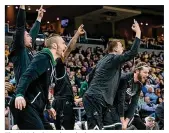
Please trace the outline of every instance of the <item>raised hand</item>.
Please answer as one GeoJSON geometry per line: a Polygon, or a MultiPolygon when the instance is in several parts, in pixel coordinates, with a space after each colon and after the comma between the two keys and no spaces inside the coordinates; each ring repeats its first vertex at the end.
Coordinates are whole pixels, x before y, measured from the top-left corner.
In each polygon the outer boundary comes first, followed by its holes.
{"type": "Polygon", "coordinates": [[[42,19],[44,14],[44,12],[47,12],[45,11],[47,10],[43,9],[43,5],[41,5],[40,9],[36,11],[38,11],[38,18],[42,19]]]}
{"type": "Polygon", "coordinates": [[[83,30],[84,25],[82,24],[81,24],[77,31],[80,35],[84,34],[85,32],[84,28],[83,30]]]}
{"type": "Polygon", "coordinates": [[[141,38],[141,31],[138,23],[134,18],[134,24],[132,25],[132,29],[135,33],[136,31],[136,37],[141,38]]]}

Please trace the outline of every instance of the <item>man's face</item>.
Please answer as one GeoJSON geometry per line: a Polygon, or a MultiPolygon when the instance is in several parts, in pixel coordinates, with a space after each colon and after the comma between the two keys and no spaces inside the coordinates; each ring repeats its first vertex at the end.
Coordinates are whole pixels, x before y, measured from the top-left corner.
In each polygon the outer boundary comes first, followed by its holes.
{"type": "Polygon", "coordinates": [[[11,62],[9,62],[8,66],[11,68],[13,68],[13,63],[11,62]]]}
{"type": "Polygon", "coordinates": [[[83,67],[82,70],[84,72],[86,72],[86,67],[83,67]]]}
{"type": "Polygon", "coordinates": [[[5,50],[9,50],[9,46],[7,45],[5,45],[5,50]]]}
{"type": "Polygon", "coordinates": [[[66,67],[68,68],[66,68],[68,73],[70,72],[70,68],[66,67]]]}
{"type": "Polygon", "coordinates": [[[141,83],[145,83],[149,74],[149,68],[147,67],[143,67],[143,69],[138,72],[138,79],[141,83]]]}
{"type": "Polygon", "coordinates": [[[155,126],[155,121],[150,119],[149,118],[146,122],[146,126],[152,128],[155,126]]]}
{"type": "Polygon", "coordinates": [[[62,57],[64,57],[64,52],[65,52],[67,47],[65,43],[65,42],[62,37],[58,37],[57,40],[57,45],[58,43],[57,48],[58,46],[57,50],[57,54],[62,57]]]}
{"type": "Polygon", "coordinates": [[[74,93],[77,93],[77,90],[76,86],[73,86],[72,88],[74,93]]]}
{"type": "Polygon", "coordinates": [[[145,101],[148,105],[150,102],[150,98],[149,97],[145,97],[145,101]]]}
{"type": "Polygon", "coordinates": [[[148,92],[152,93],[153,91],[152,87],[149,87],[148,90],[148,92]]]}
{"type": "Polygon", "coordinates": [[[122,54],[124,49],[121,43],[119,42],[117,42],[117,46],[116,50],[117,54],[122,54]]]}
{"type": "Polygon", "coordinates": [[[84,62],[84,66],[87,67],[88,67],[88,63],[86,62],[84,62]]]}
{"type": "Polygon", "coordinates": [[[5,96],[7,97],[8,96],[8,92],[5,88],[5,96]]]}
{"type": "Polygon", "coordinates": [[[28,32],[26,30],[24,33],[24,42],[26,47],[32,47],[32,38],[28,32]]]}

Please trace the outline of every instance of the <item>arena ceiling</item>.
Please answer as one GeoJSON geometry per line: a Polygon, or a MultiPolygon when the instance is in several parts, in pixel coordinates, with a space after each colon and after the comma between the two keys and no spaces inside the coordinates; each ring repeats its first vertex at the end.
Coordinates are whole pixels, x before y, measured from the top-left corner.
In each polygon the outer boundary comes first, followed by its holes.
{"type": "MultiPolygon", "coordinates": [[[[44,20],[49,21],[55,21],[59,16],[59,18],[66,17],[71,18],[69,19],[80,18],[94,23],[109,22],[114,22],[128,18],[135,16],[148,14],[162,16],[162,19],[164,16],[164,6],[162,5],[152,5],[154,6],[148,5],[131,5],[123,6],[125,5],[102,6],[98,6],[92,5],[88,6],[82,5],[70,5],[72,6],[66,5],[56,5],[58,6],[52,5],[44,5],[44,9],[46,9],[46,12],[44,16],[44,20]]],[[[36,13],[36,9],[37,9],[41,6],[39,5],[31,5],[27,6],[26,7],[28,20],[36,18],[37,14],[36,13]],[[32,10],[28,10],[29,6],[31,9],[32,10]]]]}

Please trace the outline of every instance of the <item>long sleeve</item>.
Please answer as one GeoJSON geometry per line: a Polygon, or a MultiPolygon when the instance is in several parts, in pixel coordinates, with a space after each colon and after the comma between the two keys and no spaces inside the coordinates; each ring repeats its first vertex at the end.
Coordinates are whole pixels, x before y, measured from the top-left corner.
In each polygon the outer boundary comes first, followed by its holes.
{"type": "Polygon", "coordinates": [[[131,103],[128,108],[127,112],[126,117],[129,118],[133,117],[135,111],[137,107],[139,97],[141,90],[140,90],[138,91],[137,91],[136,95],[133,96],[131,102],[131,103]]]}
{"type": "Polygon", "coordinates": [[[25,29],[26,19],[26,15],[25,10],[21,9],[19,9],[16,22],[16,33],[14,37],[14,42],[12,47],[12,51],[18,50],[17,51],[21,49],[22,48],[24,48],[24,35],[25,29]]]}
{"type": "Polygon", "coordinates": [[[34,47],[35,42],[39,32],[40,28],[40,22],[36,20],[34,24],[29,33],[30,33],[30,35],[32,38],[32,46],[34,47]]]}
{"type": "Polygon", "coordinates": [[[140,45],[140,39],[136,37],[130,50],[121,55],[116,55],[115,57],[117,61],[117,63],[123,63],[132,59],[138,54],[138,52],[140,45]]]}
{"type": "Polygon", "coordinates": [[[142,109],[146,111],[155,111],[156,107],[154,105],[151,107],[146,104],[144,104],[143,106],[142,104],[142,109]]]}
{"type": "MultiPolygon", "coordinates": [[[[118,105],[117,108],[118,106],[118,111],[120,115],[120,117],[124,117],[124,109],[125,99],[126,89],[123,85],[118,91],[116,95],[117,95],[118,99],[117,103],[118,101],[118,105]]],[[[120,83],[122,83],[121,81],[120,83]]]]}
{"type": "Polygon", "coordinates": [[[40,54],[35,57],[34,58],[31,63],[28,67],[26,71],[23,74],[20,79],[17,87],[16,96],[20,95],[24,96],[26,91],[27,91],[27,89],[32,82],[33,81],[36,79],[47,70],[48,64],[49,63],[46,55],[40,54]]]}
{"type": "Polygon", "coordinates": [[[128,74],[123,74],[120,79],[119,87],[116,95],[118,97],[117,100],[118,105],[117,108],[118,106],[118,111],[120,115],[120,117],[124,117],[124,113],[125,99],[126,92],[127,86],[127,82],[133,78],[133,73],[126,73],[128,74]]]}

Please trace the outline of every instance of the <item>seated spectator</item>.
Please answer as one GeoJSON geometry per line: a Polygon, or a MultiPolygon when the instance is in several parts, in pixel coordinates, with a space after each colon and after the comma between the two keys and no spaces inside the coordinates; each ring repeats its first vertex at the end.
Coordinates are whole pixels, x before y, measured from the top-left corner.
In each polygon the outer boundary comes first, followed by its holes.
{"type": "Polygon", "coordinates": [[[159,130],[159,126],[158,125],[156,121],[155,123],[155,118],[153,117],[146,117],[145,120],[146,124],[145,122],[146,128],[146,130],[159,130]]]}
{"type": "Polygon", "coordinates": [[[145,98],[145,103],[141,105],[141,113],[144,113],[144,117],[146,114],[148,116],[153,114],[154,113],[157,106],[157,105],[154,104],[150,102],[150,99],[147,95],[145,98]]]}
{"type": "Polygon", "coordinates": [[[10,53],[9,52],[9,45],[7,44],[5,44],[5,57],[8,57],[10,53]]]}
{"type": "Polygon", "coordinates": [[[156,105],[157,104],[158,105],[162,103],[163,102],[163,98],[159,97],[158,97],[156,105]]]}
{"type": "Polygon", "coordinates": [[[78,89],[76,85],[74,85],[72,86],[73,94],[75,99],[78,98],[79,98],[78,89]]]}
{"type": "Polygon", "coordinates": [[[11,62],[9,62],[5,68],[5,76],[11,76],[12,73],[13,75],[13,63],[11,62]]]}
{"type": "Polygon", "coordinates": [[[80,92],[79,93],[79,97],[81,97],[82,98],[85,92],[88,88],[88,77],[87,75],[85,81],[81,83],[80,92]]]}
{"type": "Polygon", "coordinates": [[[81,72],[82,76],[86,76],[87,75],[87,71],[86,67],[82,67],[81,72]]]}
{"type": "Polygon", "coordinates": [[[73,71],[71,71],[69,77],[71,85],[75,85],[75,75],[73,71]]]}
{"type": "MultiPolygon", "coordinates": [[[[155,91],[155,93],[158,97],[159,99],[161,96],[161,92],[160,88],[157,88],[155,91]]],[[[157,101],[158,101],[158,100],[157,99],[157,101]]]]}
{"type": "Polygon", "coordinates": [[[140,95],[138,101],[138,108],[141,109],[141,106],[145,103],[144,100],[144,95],[142,91],[141,90],[140,95]]]}
{"type": "Polygon", "coordinates": [[[153,87],[149,86],[148,91],[145,95],[146,96],[150,98],[151,103],[152,103],[156,104],[158,96],[154,94],[156,93],[153,92],[153,87]]]}

